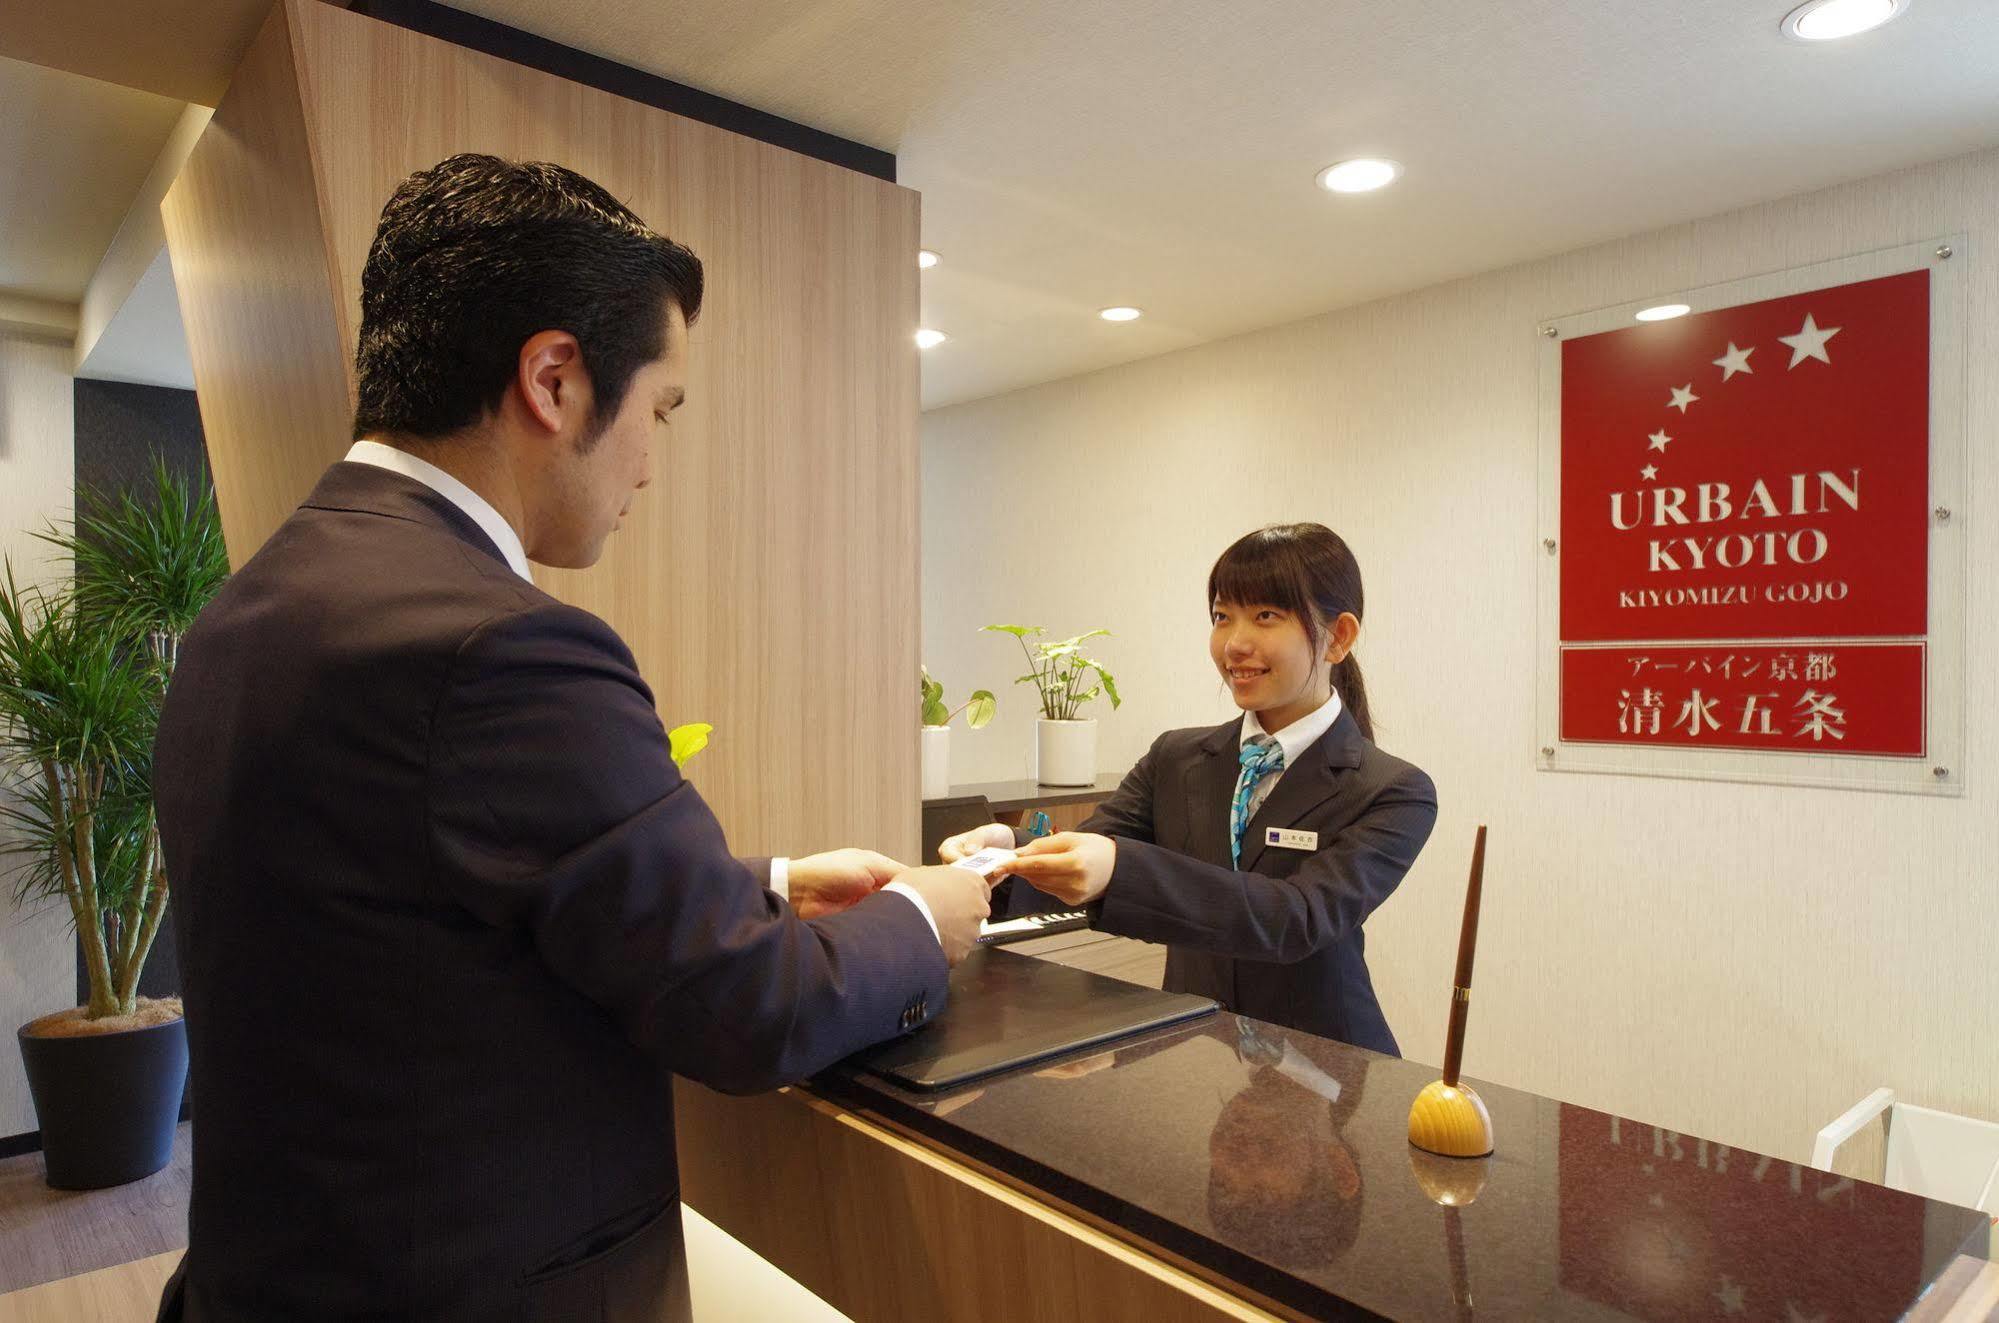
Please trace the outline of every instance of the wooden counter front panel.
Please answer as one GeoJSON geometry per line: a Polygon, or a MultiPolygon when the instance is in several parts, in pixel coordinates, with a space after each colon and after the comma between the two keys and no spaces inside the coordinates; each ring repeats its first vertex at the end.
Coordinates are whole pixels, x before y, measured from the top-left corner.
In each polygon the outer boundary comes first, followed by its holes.
{"type": "Polygon", "coordinates": [[[1279,1318],[962,1165],[799,1090],[746,1098],[728,1097],[676,1080],[676,1104],[683,1197],[689,1205],[857,1323],[923,1319],[943,1323],[1016,1323],[1020,1320],[1088,1319],[1095,1323],[1202,1323],[1279,1318]]]}

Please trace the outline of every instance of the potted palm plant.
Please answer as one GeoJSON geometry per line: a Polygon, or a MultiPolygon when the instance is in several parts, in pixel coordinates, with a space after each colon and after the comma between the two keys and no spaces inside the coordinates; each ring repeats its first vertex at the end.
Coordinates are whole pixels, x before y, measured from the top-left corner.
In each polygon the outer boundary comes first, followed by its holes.
{"type": "Polygon", "coordinates": [[[165,916],[169,895],[152,801],[151,756],[159,709],[182,636],[228,573],[227,558],[212,493],[174,476],[157,459],[148,499],[83,492],[73,526],[40,535],[69,554],[75,578],[60,589],[20,586],[9,563],[0,574],[0,822],[7,830],[7,862],[17,904],[61,901],[74,924],[90,991],[86,1005],[43,1016],[18,1030],[18,1038],[40,1126],[47,1180],[57,1188],[100,1188],[147,1176],[167,1163],[186,1076],[186,1041],[179,1000],[140,998],[139,979],[165,916]]]}
{"type": "Polygon", "coordinates": [[[1110,633],[1100,628],[1056,643],[1041,640],[1042,626],[988,625],[983,630],[1015,636],[1030,663],[1030,673],[1017,678],[1016,683],[1034,683],[1041,699],[1041,715],[1037,722],[1037,781],[1050,786],[1088,786],[1097,780],[1097,724],[1094,718],[1079,718],[1080,707],[1101,695],[1109,698],[1114,710],[1122,703],[1113,677],[1101,664],[1082,652],[1082,644],[1110,633]]]}

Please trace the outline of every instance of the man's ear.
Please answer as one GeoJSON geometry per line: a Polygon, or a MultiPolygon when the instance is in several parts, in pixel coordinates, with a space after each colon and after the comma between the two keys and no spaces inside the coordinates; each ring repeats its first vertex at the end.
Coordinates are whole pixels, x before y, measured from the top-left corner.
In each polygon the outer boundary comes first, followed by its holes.
{"type": "Polygon", "coordinates": [[[523,343],[518,358],[514,387],[527,416],[550,433],[557,433],[587,414],[590,406],[588,376],[584,369],[579,344],[574,335],[564,330],[540,331],[523,343]]]}

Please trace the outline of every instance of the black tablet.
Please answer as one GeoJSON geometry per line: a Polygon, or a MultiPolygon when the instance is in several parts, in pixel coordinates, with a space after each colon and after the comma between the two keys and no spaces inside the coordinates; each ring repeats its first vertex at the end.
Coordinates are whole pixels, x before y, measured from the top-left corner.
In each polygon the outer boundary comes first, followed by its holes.
{"type": "Polygon", "coordinates": [[[849,1060],[852,1065],[914,1090],[935,1091],[1213,1013],[1218,1007],[1212,999],[1149,988],[1032,957],[987,947],[975,951],[951,973],[948,1006],[936,1019],[907,1036],[867,1049],[849,1060]]]}

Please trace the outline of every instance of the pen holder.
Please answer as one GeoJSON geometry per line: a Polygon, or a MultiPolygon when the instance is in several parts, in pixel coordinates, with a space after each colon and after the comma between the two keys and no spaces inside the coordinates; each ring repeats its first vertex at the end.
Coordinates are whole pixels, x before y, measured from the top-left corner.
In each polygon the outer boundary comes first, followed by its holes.
{"type": "Polygon", "coordinates": [[[1420,1092],[1411,1109],[1408,1133],[1411,1144],[1424,1151],[1449,1157],[1468,1158],[1482,1157],[1491,1153],[1494,1147],[1493,1127],[1486,1106],[1474,1090],[1461,1082],[1454,1085],[1440,1079],[1431,1083],[1420,1092]]]}
{"type": "Polygon", "coordinates": [[[1442,1078],[1424,1087],[1411,1107],[1408,1129],[1410,1143],[1418,1149],[1450,1158],[1480,1158],[1494,1151],[1494,1138],[1491,1117],[1476,1091],[1461,1082],[1459,1073],[1468,1018],[1481,897],[1487,830],[1482,824],[1478,829],[1466,895],[1446,1043],[1442,1078]]]}

